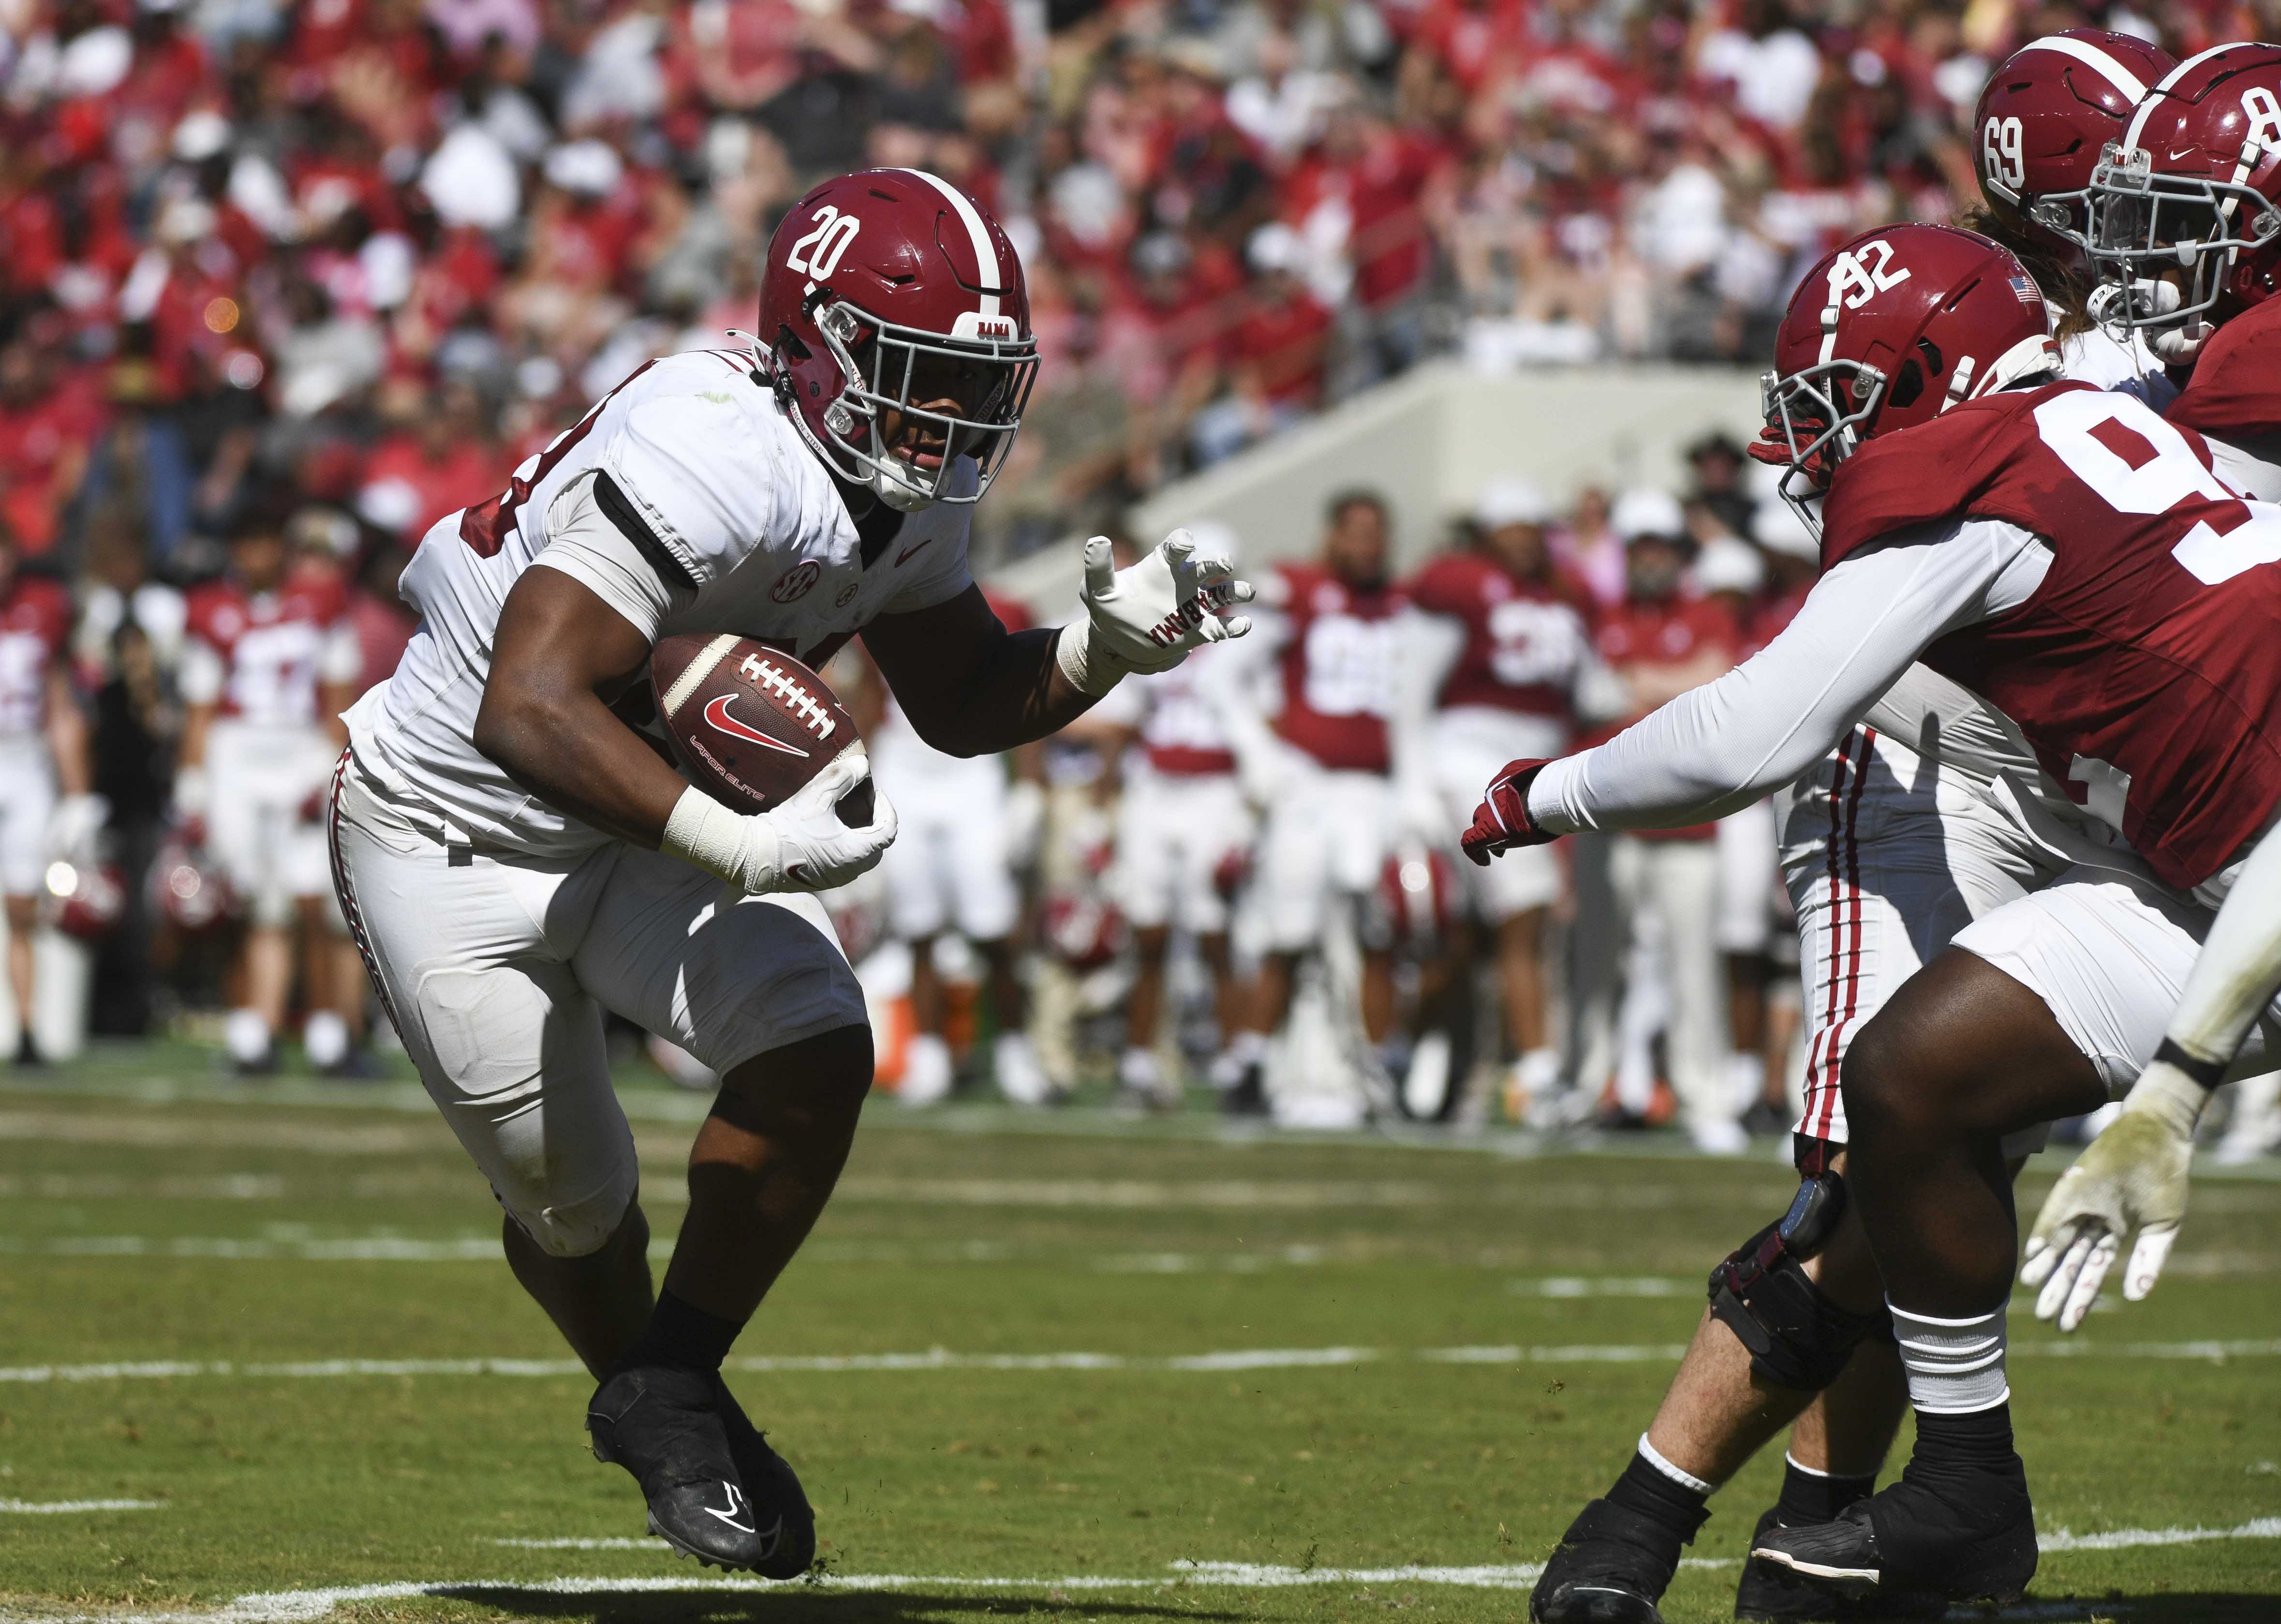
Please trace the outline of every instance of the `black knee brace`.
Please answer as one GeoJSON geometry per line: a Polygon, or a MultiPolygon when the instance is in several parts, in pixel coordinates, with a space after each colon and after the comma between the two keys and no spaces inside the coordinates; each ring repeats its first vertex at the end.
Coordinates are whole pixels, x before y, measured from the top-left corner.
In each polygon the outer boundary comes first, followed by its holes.
{"type": "Polygon", "coordinates": [[[1771,1384],[1817,1393],[1836,1380],[1858,1344],[1872,1335],[1890,1335],[1890,1317],[1883,1308],[1871,1314],[1854,1314],[1829,1300],[1801,1266],[1820,1249],[1844,1210],[1847,1194],[1841,1176],[1824,1170],[1806,1176],[1784,1218],[1759,1231],[1711,1272],[1708,1295],[1713,1315],[1731,1328],[1751,1353],[1753,1373],[1771,1384]]]}

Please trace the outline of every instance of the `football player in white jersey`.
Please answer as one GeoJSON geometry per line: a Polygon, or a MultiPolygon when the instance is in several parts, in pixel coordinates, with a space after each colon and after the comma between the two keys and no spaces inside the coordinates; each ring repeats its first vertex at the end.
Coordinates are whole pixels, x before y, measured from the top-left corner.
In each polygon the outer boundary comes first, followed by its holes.
{"type": "Polygon", "coordinates": [[[58,856],[84,862],[108,808],[91,791],[91,771],[86,722],[70,683],[67,649],[73,617],[70,594],[56,581],[20,575],[12,538],[0,530],[0,894],[5,898],[9,988],[20,1027],[16,1059],[29,1063],[39,1059],[33,1038],[34,933],[50,862],[58,856]]]}
{"type": "Polygon", "coordinates": [[[587,1412],[596,1452],[637,1477],[655,1532],[700,1560],[789,1577],[813,1559],[815,1523],[795,1476],[746,1420],[718,1375],[724,1353],[814,1223],[839,1173],[872,1074],[863,996],[815,895],[874,865],[897,829],[890,805],[851,828],[835,807],[869,772],[853,752],[768,814],[743,816],[687,783],[630,723],[656,639],[694,630],[758,638],[816,666],[859,631],[919,736],[955,755],[997,753],[1055,731],[1130,672],[1173,665],[1192,647],[1249,628],[1210,613],[1250,595],[1178,533],[1132,569],[1115,572],[1105,540],[1088,544],[1082,615],[1065,628],[1007,634],[968,573],[967,518],[1013,437],[1037,363],[1020,263],[1003,232],[958,189],[924,172],[877,169],[826,182],[796,204],[769,244],[753,349],[692,352],[645,365],[517,474],[501,496],[440,522],[424,538],[401,586],[423,621],[394,677],[354,706],[332,816],[336,885],[381,996],[429,1092],[502,1202],[507,1260],[600,1383],[587,1412]],[[681,1046],[723,1079],[690,1157],[688,1210],[661,1290],[653,1298],[632,1138],[611,1090],[600,1032],[606,1008],[681,1046]]]}

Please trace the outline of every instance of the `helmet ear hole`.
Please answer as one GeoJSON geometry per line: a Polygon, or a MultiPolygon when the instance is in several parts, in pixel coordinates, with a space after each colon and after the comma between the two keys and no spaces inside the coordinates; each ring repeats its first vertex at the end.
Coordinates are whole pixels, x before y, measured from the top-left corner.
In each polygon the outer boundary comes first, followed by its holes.
{"type": "Polygon", "coordinates": [[[1923,393],[1924,381],[1923,371],[1916,359],[1913,358],[1903,363],[1897,375],[1887,403],[1897,408],[1906,408],[1914,404],[1923,393]]]}

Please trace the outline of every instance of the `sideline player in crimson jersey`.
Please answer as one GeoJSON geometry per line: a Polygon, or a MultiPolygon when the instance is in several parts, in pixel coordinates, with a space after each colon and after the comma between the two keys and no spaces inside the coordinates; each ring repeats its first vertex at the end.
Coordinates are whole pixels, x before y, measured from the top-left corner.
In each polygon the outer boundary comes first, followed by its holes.
{"type": "MultiPolygon", "coordinates": [[[[1443,554],[1425,566],[1403,589],[1416,614],[1405,624],[1394,739],[1398,793],[1410,834],[1445,848],[1450,827],[1464,819],[1486,776],[1513,757],[1554,754],[1566,747],[1576,719],[1580,688],[1593,674],[1606,677],[1592,649],[1589,592],[1552,564],[1546,534],[1553,512],[1543,492],[1524,480],[1495,481],[1482,491],[1473,515],[1478,546],[1443,554]]],[[[1549,1034],[1543,931],[1562,887],[1561,865],[1549,849],[1484,872],[1468,870],[1472,906],[1496,937],[1498,973],[1509,1040],[1518,1056],[1505,1092],[1509,1104],[1543,1112],[1558,1086],[1560,1054],[1549,1034]]]]}
{"type": "Polygon", "coordinates": [[[794,1474],[748,1422],[718,1373],[727,1350],[821,1212],[842,1166],[873,1072],[864,998],[815,895],[870,869],[896,832],[890,804],[853,828],[834,809],[869,769],[851,752],[769,813],[746,816],[692,786],[611,706],[640,688],[658,638],[700,631],[754,637],[817,666],[859,632],[920,738],[956,756],[998,753],[1058,730],[1129,672],[1161,669],[1249,625],[1213,614],[1250,593],[1178,532],[1136,566],[1117,572],[1105,537],[1086,545],[1082,617],[1065,628],[1007,633],[967,568],[967,519],[1016,432],[1037,360],[1019,260],[1002,230],[959,189],[925,172],[874,169],[826,182],[793,205],[768,245],[754,349],[691,352],[646,364],[516,474],[501,496],[439,522],[423,539],[400,588],[424,618],[394,676],[352,708],[332,819],[336,886],[381,996],[435,1102],[499,1197],[508,1264],[599,1382],[586,1415],[596,1451],[640,1483],[653,1530],[701,1560],[787,1578],[813,1559],[815,1520],[794,1474]],[[633,1139],[612,1092],[601,1034],[605,1007],[686,1050],[723,1080],[690,1156],[690,1203],[661,1290],[653,1296],[633,1139]]]}
{"type": "Polygon", "coordinates": [[[232,527],[228,574],[189,594],[180,691],[186,708],[174,796],[177,819],[197,829],[249,913],[240,959],[244,1001],[225,1024],[225,1048],[241,1073],[274,1070],[274,1037],[284,1023],[292,988],[294,930],[301,929],[309,1016],[304,1039],[312,1063],[327,1069],[344,1063],[350,1045],[346,1003],[360,989],[341,981],[326,901],[329,878],[320,807],[346,731],[337,718],[352,697],[362,658],[339,580],[290,572],[282,500],[259,501],[232,527]]]}
{"type": "MultiPolygon", "coordinates": [[[[1391,945],[1374,937],[1360,904],[1379,881],[1393,835],[1388,718],[1393,708],[1403,596],[1388,583],[1389,512],[1383,499],[1370,491],[1349,491],[1330,499],[1319,562],[1282,562],[1262,586],[1260,627],[1244,645],[1215,661],[1205,680],[1235,755],[1246,794],[1264,816],[1257,883],[1267,945],[1246,1027],[1263,1040],[1285,1025],[1301,959],[1322,945],[1337,908],[1349,910],[1362,938],[1361,1028],[1373,1052],[1392,1034],[1395,995],[1391,945]],[[1262,708],[1259,688],[1272,661],[1272,715],[1262,708]]],[[[1322,1096],[1322,1125],[1351,1125],[1361,1118],[1357,1102],[1322,1096]]],[[[1278,1102],[1280,1115],[1312,1111],[1318,1096],[1278,1102]]]]}
{"type": "MultiPolygon", "coordinates": [[[[1846,1179],[1875,1254],[1918,1419],[1916,1450],[1905,1479],[1825,1522],[1766,1532],[1753,1553],[1842,1594],[2015,1595],[2035,1571],[2037,1549],[2025,1474],[2010,1437],[2003,1313],[2017,1248],[2007,1158],[2022,1130],[2094,1108],[2151,1060],[2218,897],[2281,799],[2281,509],[2242,500],[2211,472],[2208,447],[2129,396],[2059,381],[2040,300],[2015,261],[1983,238],[1937,227],[1894,227],[1858,239],[1808,275],[1784,321],[1768,390],[1769,441],[1788,449],[1791,494],[1823,491],[1822,577],[1790,628],[1754,660],[1589,754],[1551,763],[1517,763],[1494,785],[1466,842],[1480,855],[1574,828],[1684,821],[1794,774],[1918,657],[2015,718],[2047,771],[2079,798],[2080,860],[2051,885],[1973,922],[1860,1031],[1843,1066],[1844,1102],[1856,1126],[1846,1179]]],[[[1876,1312],[1875,1273],[1831,1270],[1820,1281],[1829,1304],[1864,1321],[1876,1312]]]]}
{"type": "Polygon", "coordinates": [[[53,580],[19,574],[14,540],[0,527],[0,897],[4,897],[8,946],[6,971],[19,1025],[17,1060],[28,1063],[39,1059],[33,1037],[34,934],[49,863],[62,855],[82,862],[108,812],[104,803],[92,794],[88,730],[71,684],[66,653],[73,616],[70,596],[53,580]]]}

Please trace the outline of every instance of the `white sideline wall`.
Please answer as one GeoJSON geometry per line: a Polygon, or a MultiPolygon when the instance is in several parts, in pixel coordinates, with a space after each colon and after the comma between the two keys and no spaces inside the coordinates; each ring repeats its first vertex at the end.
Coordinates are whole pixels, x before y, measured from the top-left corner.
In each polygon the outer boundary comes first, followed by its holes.
{"type": "MultiPolygon", "coordinates": [[[[1427,363],[1243,454],[1159,491],[1134,509],[1134,533],[1148,542],[1179,524],[1207,519],[1228,524],[1238,537],[1241,559],[1250,567],[1313,552],[1320,537],[1323,502],[1334,490],[1366,484],[1385,493],[1394,509],[1397,568],[1413,568],[1445,544],[1448,521],[1463,514],[1488,478],[1514,473],[1533,479],[1562,506],[1586,485],[1661,484],[1677,492],[1685,483],[1684,446],[1720,427],[1746,444],[1761,426],[1756,374],[1734,367],[1621,367],[1485,374],[1453,359],[1427,363]]],[[[1049,624],[1067,618],[1075,605],[1082,538],[1073,537],[992,574],[992,585],[1027,602],[1049,624]]]]}

